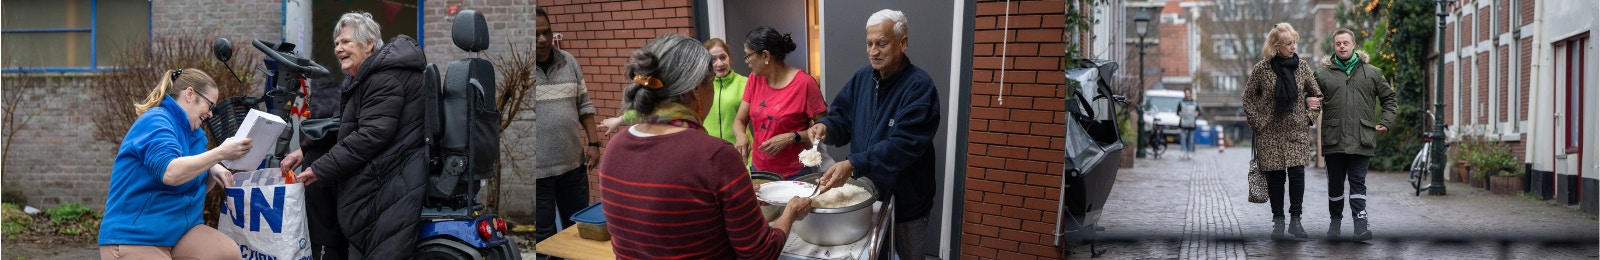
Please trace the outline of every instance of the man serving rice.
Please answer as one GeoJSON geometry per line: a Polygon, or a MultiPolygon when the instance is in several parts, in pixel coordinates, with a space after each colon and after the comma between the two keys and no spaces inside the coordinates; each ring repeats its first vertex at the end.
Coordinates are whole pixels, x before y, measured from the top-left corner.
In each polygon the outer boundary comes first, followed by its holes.
{"type": "Polygon", "coordinates": [[[869,178],[880,193],[879,200],[896,202],[894,233],[895,252],[903,259],[920,259],[935,190],[933,140],[940,120],[938,94],[931,76],[911,63],[905,53],[909,41],[906,16],[899,11],[885,9],[873,14],[866,23],[867,54],[870,65],[855,72],[831,103],[827,114],[808,130],[812,140],[820,140],[825,144],[837,146],[853,144],[846,159],[832,165],[818,181],[827,193],[828,189],[840,187],[857,174],[869,178]]]}

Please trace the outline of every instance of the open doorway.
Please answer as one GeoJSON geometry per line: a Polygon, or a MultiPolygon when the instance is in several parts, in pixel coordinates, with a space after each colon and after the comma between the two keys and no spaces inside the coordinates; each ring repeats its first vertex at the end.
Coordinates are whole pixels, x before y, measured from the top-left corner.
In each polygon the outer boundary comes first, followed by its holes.
{"type": "Polygon", "coordinates": [[[743,63],[742,49],[745,43],[745,36],[754,29],[763,26],[769,26],[784,34],[789,34],[796,44],[796,50],[785,58],[784,62],[790,66],[803,69],[809,74],[820,79],[820,62],[814,61],[813,57],[820,58],[821,51],[817,34],[813,33],[814,24],[812,16],[816,0],[806,1],[722,1],[725,33],[724,39],[733,50],[733,71],[749,77],[750,71],[748,64],[743,63]],[[808,10],[805,12],[798,12],[793,10],[808,10]]]}
{"type": "MultiPolygon", "coordinates": [[[[364,11],[370,13],[375,21],[380,25],[381,39],[386,41],[396,36],[403,34],[413,37],[420,43],[423,39],[418,20],[422,17],[421,8],[423,0],[391,0],[369,1],[333,0],[313,0],[311,8],[311,31],[314,41],[305,43],[296,42],[296,44],[319,47],[312,53],[312,59],[318,63],[336,69],[338,65],[332,49],[333,30],[339,18],[345,13],[352,11],[364,11]]],[[[342,72],[335,72],[336,75],[342,75],[342,72]]]]}

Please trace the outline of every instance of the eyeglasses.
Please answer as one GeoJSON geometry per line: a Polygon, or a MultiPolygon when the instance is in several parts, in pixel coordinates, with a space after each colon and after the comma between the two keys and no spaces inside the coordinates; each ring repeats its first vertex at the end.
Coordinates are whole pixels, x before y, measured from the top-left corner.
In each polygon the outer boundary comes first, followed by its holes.
{"type": "Polygon", "coordinates": [[[211,108],[215,107],[215,103],[211,100],[199,92],[199,90],[191,87],[190,89],[193,90],[196,94],[198,96],[208,103],[208,104],[207,108],[211,108]]]}
{"type": "Polygon", "coordinates": [[[757,52],[746,52],[745,55],[746,55],[744,59],[747,61],[751,60],[751,58],[753,58],[757,57],[757,55],[761,53],[757,52]]]}
{"type": "Polygon", "coordinates": [[[1334,42],[1333,45],[1336,46],[1350,46],[1354,44],[1353,42],[1334,42]]]}

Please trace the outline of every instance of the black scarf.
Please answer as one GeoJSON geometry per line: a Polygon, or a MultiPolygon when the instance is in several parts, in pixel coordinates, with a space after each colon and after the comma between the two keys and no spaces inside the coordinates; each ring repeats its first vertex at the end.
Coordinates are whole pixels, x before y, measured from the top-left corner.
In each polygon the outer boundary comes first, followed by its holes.
{"type": "Polygon", "coordinates": [[[1286,115],[1293,111],[1295,105],[1299,103],[1295,100],[1299,97],[1298,89],[1296,88],[1294,72],[1298,69],[1300,62],[1297,54],[1289,57],[1273,57],[1270,61],[1274,72],[1277,76],[1275,94],[1273,116],[1280,116],[1286,115]]]}

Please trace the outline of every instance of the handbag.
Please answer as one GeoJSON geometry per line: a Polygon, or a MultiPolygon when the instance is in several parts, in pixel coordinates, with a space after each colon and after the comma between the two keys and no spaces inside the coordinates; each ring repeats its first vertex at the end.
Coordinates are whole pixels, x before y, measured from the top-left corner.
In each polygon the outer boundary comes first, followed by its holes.
{"type": "Polygon", "coordinates": [[[1265,174],[1258,170],[1253,159],[1250,164],[1248,175],[1249,191],[1248,201],[1252,203],[1264,203],[1268,201],[1268,189],[1265,174]]]}
{"type": "Polygon", "coordinates": [[[1248,180],[1249,188],[1248,201],[1252,203],[1264,203],[1268,201],[1268,189],[1266,177],[1264,173],[1258,170],[1256,161],[1254,157],[1256,155],[1255,146],[1252,144],[1252,158],[1249,163],[1249,167],[1247,179],[1248,180]]]}

